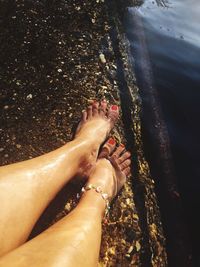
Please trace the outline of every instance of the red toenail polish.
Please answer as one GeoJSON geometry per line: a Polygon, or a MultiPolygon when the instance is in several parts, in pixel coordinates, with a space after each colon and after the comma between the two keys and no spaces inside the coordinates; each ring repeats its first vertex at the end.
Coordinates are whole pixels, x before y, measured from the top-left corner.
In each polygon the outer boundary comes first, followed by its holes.
{"type": "Polygon", "coordinates": [[[110,145],[114,145],[115,144],[115,140],[112,138],[111,137],[108,141],[108,142],[110,145]]]}
{"type": "Polygon", "coordinates": [[[118,110],[118,106],[116,105],[112,105],[111,108],[111,110],[116,111],[118,110]]]}

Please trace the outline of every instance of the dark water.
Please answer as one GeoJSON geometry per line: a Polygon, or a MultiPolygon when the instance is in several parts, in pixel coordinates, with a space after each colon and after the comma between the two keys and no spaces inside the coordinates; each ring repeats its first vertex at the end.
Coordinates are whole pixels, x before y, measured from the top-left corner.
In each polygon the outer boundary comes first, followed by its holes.
{"type": "MultiPolygon", "coordinates": [[[[190,233],[194,251],[195,258],[197,261],[200,247],[200,221],[199,217],[200,209],[200,147],[199,143],[200,131],[200,126],[199,122],[200,114],[200,29],[199,25],[200,15],[200,1],[196,0],[185,0],[153,1],[146,0],[140,7],[128,9],[129,15],[136,14],[142,19],[147,47],[153,72],[153,78],[158,92],[165,123],[168,130],[179,190],[183,201],[184,213],[190,233]]],[[[138,44],[134,40],[130,40],[136,52],[138,44]]],[[[131,35],[135,29],[128,27],[129,38],[135,34],[131,35]]],[[[196,263],[195,266],[200,266],[199,264],[196,263]]]]}

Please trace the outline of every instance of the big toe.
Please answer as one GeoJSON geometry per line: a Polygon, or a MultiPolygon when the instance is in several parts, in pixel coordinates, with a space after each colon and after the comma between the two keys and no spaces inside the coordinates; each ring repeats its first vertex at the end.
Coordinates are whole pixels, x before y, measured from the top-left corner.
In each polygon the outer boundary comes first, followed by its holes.
{"type": "Polygon", "coordinates": [[[116,146],[116,142],[114,138],[111,137],[104,145],[99,155],[99,158],[108,158],[114,150],[116,146]]]}
{"type": "Polygon", "coordinates": [[[111,105],[108,111],[107,116],[110,120],[113,125],[115,124],[119,117],[119,107],[116,105],[111,105]]]}

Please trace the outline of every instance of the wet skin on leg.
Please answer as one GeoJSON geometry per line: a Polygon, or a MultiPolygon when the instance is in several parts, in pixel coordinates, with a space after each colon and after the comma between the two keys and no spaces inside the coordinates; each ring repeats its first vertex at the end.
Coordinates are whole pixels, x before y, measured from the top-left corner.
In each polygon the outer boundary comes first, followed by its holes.
{"type": "MultiPolygon", "coordinates": [[[[63,219],[35,238],[9,253],[0,259],[0,267],[28,267],[36,266],[39,267],[55,267],[60,266],[75,267],[93,267],[98,265],[99,254],[101,239],[101,222],[104,215],[105,206],[105,202],[99,193],[94,190],[89,190],[84,193],[77,207],[68,215],[63,219]]],[[[114,149],[115,145],[110,143],[106,148],[109,153],[114,150],[113,156],[108,156],[109,160],[103,158],[99,159],[88,180],[88,184],[93,184],[102,188],[103,192],[107,192],[111,200],[124,184],[126,177],[130,172],[130,153],[125,151],[121,146],[115,150],[114,149]]]]}
{"type": "Polygon", "coordinates": [[[46,207],[66,183],[73,177],[78,174],[84,176],[89,174],[96,162],[99,148],[109,133],[118,117],[118,111],[113,110],[112,106],[107,111],[107,102],[95,103],[83,112],[83,116],[76,133],[75,139],[64,146],[54,151],[39,157],[26,161],[6,166],[0,167],[0,201],[1,205],[0,224],[0,256],[5,254],[22,244],[26,241],[34,225],[46,207]]]}

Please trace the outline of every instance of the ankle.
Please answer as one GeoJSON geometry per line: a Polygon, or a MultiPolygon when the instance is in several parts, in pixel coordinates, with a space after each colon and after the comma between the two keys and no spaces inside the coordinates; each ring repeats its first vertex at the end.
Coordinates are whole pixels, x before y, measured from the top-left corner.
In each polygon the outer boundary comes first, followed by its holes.
{"type": "Polygon", "coordinates": [[[82,196],[80,201],[79,208],[84,209],[92,210],[91,211],[92,213],[96,213],[100,215],[102,219],[104,216],[106,206],[106,202],[105,201],[99,193],[98,193],[94,190],[87,190],[82,196]]]}
{"type": "Polygon", "coordinates": [[[112,167],[110,163],[107,159],[102,159],[102,164],[96,168],[96,170],[90,175],[87,185],[92,184],[97,187],[100,187],[103,193],[109,194],[108,195],[110,201],[113,197],[114,187],[115,187],[113,173],[112,167]]]}

